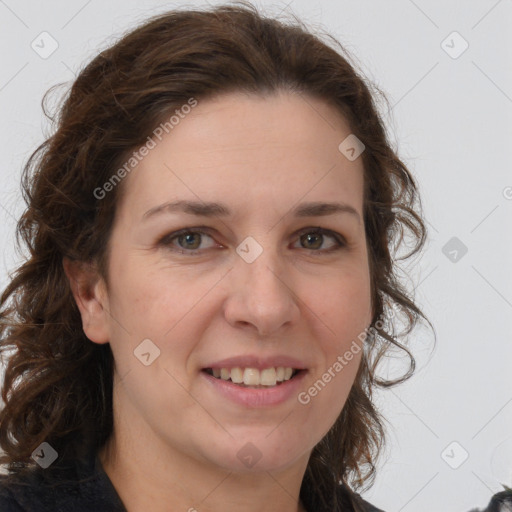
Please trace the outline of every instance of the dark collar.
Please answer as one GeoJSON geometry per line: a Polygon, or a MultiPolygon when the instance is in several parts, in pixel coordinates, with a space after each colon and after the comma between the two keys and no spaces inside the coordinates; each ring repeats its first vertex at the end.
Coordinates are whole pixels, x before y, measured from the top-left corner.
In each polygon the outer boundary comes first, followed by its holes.
{"type": "MultiPolygon", "coordinates": [[[[67,463],[55,464],[46,469],[38,468],[19,475],[5,476],[0,476],[0,506],[5,502],[1,500],[8,496],[11,501],[7,501],[7,510],[17,510],[16,505],[27,511],[52,512],[59,510],[66,510],[74,512],[127,512],[115,488],[103,468],[98,454],[90,451],[87,457],[67,463]]],[[[339,486],[336,504],[322,505],[310,493],[304,505],[312,512],[320,512],[335,509],[341,509],[345,512],[383,512],[364,501],[360,496],[349,491],[345,487],[339,486]]]]}

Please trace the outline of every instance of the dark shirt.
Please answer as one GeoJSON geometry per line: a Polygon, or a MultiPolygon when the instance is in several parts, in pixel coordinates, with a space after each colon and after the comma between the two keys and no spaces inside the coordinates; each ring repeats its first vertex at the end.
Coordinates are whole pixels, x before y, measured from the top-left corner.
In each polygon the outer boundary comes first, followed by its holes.
{"type": "MultiPolygon", "coordinates": [[[[16,475],[0,475],[0,512],[126,512],[126,509],[104,469],[99,458],[93,454],[83,461],[72,464],[64,468],[43,469],[38,467],[22,476],[16,475]]],[[[357,512],[383,512],[355,495],[355,499],[359,506],[357,512]]],[[[345,502],[347,491],[340,487],[339,502],[345,502]]],[[[343,512],[356,512],[355,508],[343,506],[343,512]]],[[[322,512],[320,506],[309,512],[322,512]]]]}
{"type": "Polygon", "coordinates": [[[482,511],[475,509],[469,512],[512,512],[512,490],[507,490],[496,494],[492,497],[491,501],[486,509],[482,511]]]}
{"type": "Polygon", "coordinates": [[[98,457],[92,455],[84,461],[81,461],[62,469],[44,469],[38,467],[34,470],[22,476],[0,475],[0,512],[127,512],[108,476],[104,471],[98,457]]]}
{"type": "MultiPolygon", "coordinates": [[[[46,470],[41,468],[28,472],[23,476],[14,476],[0,475],[0,512],[127,512],[109,477],[105,472],[98,457],[93,454],[84,461],[79,462],[61,469],[46,470]]],[[[512,491],[500,493],[494,496],[487,509],[473,512],[512,512],[512,491]]],[[[359,504],[359,511],[364,512],[382,512],[356,495],[356,500],[359,504]]],[[[345,498],[347,491],[340,486],[340,497],[345,498]]],[[[348,508],[344,507],[342,512],[355,512],[355,508],[348,508]]],[[[321,508],[317,509],[309,512],[321,512],[321,508]]]]}

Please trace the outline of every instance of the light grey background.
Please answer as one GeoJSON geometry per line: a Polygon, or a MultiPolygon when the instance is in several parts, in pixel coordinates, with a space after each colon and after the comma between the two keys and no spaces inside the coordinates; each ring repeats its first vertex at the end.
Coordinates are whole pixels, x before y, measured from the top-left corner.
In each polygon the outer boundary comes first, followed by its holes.
{"type": "MultiPolygon", "coordinates": [[[[473,507],[484,507],[492,494],[502,489],[500,483],[512,484],[512,388],[511,384],[512,252],[512,178],[510,155],[512,132],[512,0],[433,1],[419,0],[323,0],[256,3],[270,14],[293,10],[314,30],[326,29],[352,52],[360,69],[386,93],[392,107],[389,113],[383,108],[393,141],[418,181],[430,230],[429,242],[422,257],[408,265],[419,302],[435,326],[439,341],[433,354],[428,350],[433,337],[421,329],[410,340],[420,368],[408,383],[376,395],[388,423],[389,443],[380,463],[375,485],[364,497],[386,511],[466,512],[473,507]],[[463,256],[459,246],[444,246],[455,236],[469,251],[463,256]],[[470,47],[455,59],[465,41],[470,47]]],[[[39,104],[45,91],[55,83],[72,81],[75,73],[98,52],[146,17],[174,7],[206,3],[121,0],[59,1],[0,0],[0,45],[2,49],[0,75],[0,140],[1,148],[0,231],[3,259],[0,282],[3,289],[18,259],[13,250],[15,221],[24,209],[18,184],[22,165],[48,132],[39,104]],[[30,46],[45,30],[59,43],[56,51],[44,60],[30,46]]]]}

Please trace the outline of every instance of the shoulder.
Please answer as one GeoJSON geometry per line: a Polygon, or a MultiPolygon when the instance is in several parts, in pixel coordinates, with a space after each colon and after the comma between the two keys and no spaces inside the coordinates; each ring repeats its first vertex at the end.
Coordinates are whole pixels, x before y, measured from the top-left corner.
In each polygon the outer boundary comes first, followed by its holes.
{"type": "Polygon", "coordinates": [[[494,495],[491,500],[487,508],[481,512],[512,512],[512,489],[508,489],[510,490],[503,491],[494,495]]]}
{"type": "MultiPolygon", "coordinates": [[[[64,495],[63,489],[58,487],[58,479],[48,479],[48,473],[44,474],[42,470],[32,470],[21,473],[14,473],[7,475],[0,475],[0,511],[5,512],[28,512],[37,511],[43,512],[54,510],[57,503],[59,494],[64,495]]],[[[70,490],[68,485],[65,491],[70,490]]]]}
{"type": "Polygon", "coordinates": [[[71,512],[122,512],[126,511],[109,479],[99,466],[95,465],[95,459],[91,459],[84,464],[80,462],[62,469],[49,471],[48,469],[37,468],[17,474],[0,475],[0,512],[54,512],[58,510],[65,510],[71,512]]]}
{"type": "Polygon", "coordinates": [[[370,503],[361,498],[359,495],[356,495],[355,500],[354,498],[355,503],[354,512],[384,512],[384,511],[374,506],[370,503]]]}
{"type": "Polygon", "coordinates": [[[5,493],[0,489],[0,510],[3,512],[26,512],[26,509],[22,508],[18,501],[11,496],[5,493]]]}
{"type": "Polygon", "coordinates": [[[26,512],[26,507],[21,503],[23,495],[29,494],[33,487],[28,481],[9,475],[1,474],[0,477],[0,511],[5,512],[26,512]]]}
{"type": "Polygon", "coordinates": [[[376,507],[364,499],[356,492],[341,484],[338,488],[337,504],[340,510],[354,512],[384,512],[384,511],[376,507]]]}

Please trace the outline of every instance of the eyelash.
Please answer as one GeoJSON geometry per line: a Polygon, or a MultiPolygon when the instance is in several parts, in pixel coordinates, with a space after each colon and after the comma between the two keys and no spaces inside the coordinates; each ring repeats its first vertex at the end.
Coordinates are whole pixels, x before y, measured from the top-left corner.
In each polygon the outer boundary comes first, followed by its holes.
{"type": "MultiPolygon", "coordinates": [[[[196,228],[186,228],[173,232],[162,237],[157,243],[158,246],[163,246],[173,251],[189,256],[198,256],[202,254],[202,252],[209,249],[200,250],[198,249],[182,250],[170,247],[173,240],[174,240],[183,235],[190,234],[197,234],[206,235],[213,238],[210,232],[210,228],[204,227],[198,227],[196,228]]],[[[311,228],[306,228],[297,233],[298,238],[299,237],[305,234],[325,235],[334,239],[338,246],[326,250],[316,249],[310,249],[304,248],[304,250],[314,252],[321,256],[330,254],[330,253],[341,250],[347,246],[346,242],[343,236],[333,231],[318,227],[309,227],[311,228]]]]}

